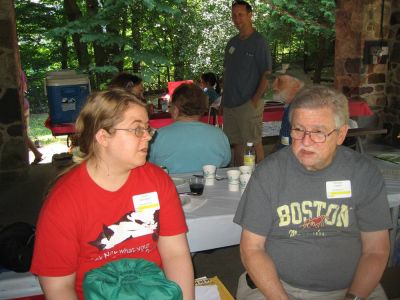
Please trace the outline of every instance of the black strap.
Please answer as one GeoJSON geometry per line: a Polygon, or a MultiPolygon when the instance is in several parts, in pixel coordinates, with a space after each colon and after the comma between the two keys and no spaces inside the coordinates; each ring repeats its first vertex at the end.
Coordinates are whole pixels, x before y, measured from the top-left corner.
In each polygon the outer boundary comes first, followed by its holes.
{"type": "Polygon", "coordinates": [[[246,280],[247,284],[251,289],[255,289],[257,288],[256,286],[248,274],[247,272],[246,275],[246,280]]]}

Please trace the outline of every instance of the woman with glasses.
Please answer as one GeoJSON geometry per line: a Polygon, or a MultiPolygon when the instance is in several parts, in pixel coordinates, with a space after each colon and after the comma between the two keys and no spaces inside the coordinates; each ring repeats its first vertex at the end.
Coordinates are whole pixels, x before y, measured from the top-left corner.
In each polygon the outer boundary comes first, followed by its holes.
{"type": "Polygon", "coordinates": [[[84,155],[83,160],[59,178],[50,192],[41,211],[37,227],[34,255],[30,272],[38,275],[41,286],[47,299],[84,299],[82,283],[86,272],[100,267],[109,262],[125,258],[141,258],[152,262],[162,267],[167,278],[177,283],[183,292],[183,299],[194,299],[193,269],[186,236],[187,228],[178,195],[172,181],[162,169],[146,161],[149,143],[155,131],[149,126],[149,119],[144,104],[131,94],[121,90],[110,90],[92,94],[88,99],[77,120],[76,127],[79,137],[80,150],[84,155]]]}

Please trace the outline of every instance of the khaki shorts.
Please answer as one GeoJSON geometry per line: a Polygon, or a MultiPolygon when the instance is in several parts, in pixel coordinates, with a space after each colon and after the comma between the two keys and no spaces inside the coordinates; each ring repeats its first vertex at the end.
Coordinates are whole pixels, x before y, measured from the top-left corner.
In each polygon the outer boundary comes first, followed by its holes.
{"type": "Polygon", "coordinates": [[[255,145],[262,142],[263,114],[264,108],[263,101],[259,100],[257,108],[254,108],[251,101],[249,101],[242,105],[237,107],[232,108],[228,108],[224,107],[223,112],[224,123],[223,127],[224,131],[228,138],[231,144],[246,144],[246,142],[253,142],[255,145]]]}
{"type": "MultiPolygon", "coordinates": [[[[310,291],[294,287],[281,280],[283,287],[288,295],[290,300],[321,300],[319,299],[328,300],[340,300],[344,299],[347,289],[326,292],[310,291]]],[[[239,277],[238,287],[236,295],[236,300],[265,300],[265,298],[257,288],[252,289],[247,283],[245,277],[246,272],[239,277]]],[[[387,300],[385,292],[380,284],[373,291],[366,300],[387,300]]]]}

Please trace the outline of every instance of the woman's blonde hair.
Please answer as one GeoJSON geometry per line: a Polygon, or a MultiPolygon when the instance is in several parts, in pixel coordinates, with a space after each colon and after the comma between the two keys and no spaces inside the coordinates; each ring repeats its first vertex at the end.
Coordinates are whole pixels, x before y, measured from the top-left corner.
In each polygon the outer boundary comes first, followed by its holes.
{"type": "Polygon", "coordinates": [[[73,164],[61,171],[49,184],[44,196],[46,197],[52,188],[59,179],[82,162],[91,158],[96,157],[96,152],[97,144],[95,136],[99,129],[103,129],[112,134],[112,128],[123,119],[123,115],[128,108],[130,103],[145,108],[145,106],[136,96],[122,89],[111,89],[105,91],[92,93],[88,98],[77,119],[75,125],[76,132],[75,136],[78,142],[79,150],[81,157],[77,158],[74,157],[73,164]]]}
{"type": "Polygon", "coordinates": [[[118,123],[122,121],[124,113],[128,108],[130,103],[145,108],[145,106],[136,96],[121,89],[111,89],[106,91],[92,93],[88,98],[78,117],[75,125],[78,138],[78,142],[84,161],[96,155],[96,151],[97,143],[95,137],[96,134],[101,128],[112,134],[112,128],[118,123]]]}

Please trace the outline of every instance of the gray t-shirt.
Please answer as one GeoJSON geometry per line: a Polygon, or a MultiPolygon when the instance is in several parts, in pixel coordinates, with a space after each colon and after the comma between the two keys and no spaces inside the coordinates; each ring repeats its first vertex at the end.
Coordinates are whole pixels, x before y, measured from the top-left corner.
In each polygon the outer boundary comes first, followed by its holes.
{"type": "Polygon", "coordinates": [[[291,147],[287,147],[269,156],[257,166],[243,195],[233,221],[253,233],[267,237],[266,250],[274,262],[281,279],[295,287],[317,291],[327,291],[348,288],[354,275],[361,253],[360,231],[366,232],[383,230],[391,227],[391,218],[383,178],[378,168],[366,158],[350,149],[340,146],[331,165],[320,171],[308,171],[301,165],[292,152],[291,147]]]}
{"type": "Polygon", "coordinates": [[[270,51],[267,43],[263,36],[255,30],[247,39],[241,40],[238,34],[227,43],[225,50],[224,63],[223,102],[223,106],[231,108],[239,106],[249,101],[254,94],[258,86],[262,74],[266,71],[272,69],[272,61],[270,51]]]}

